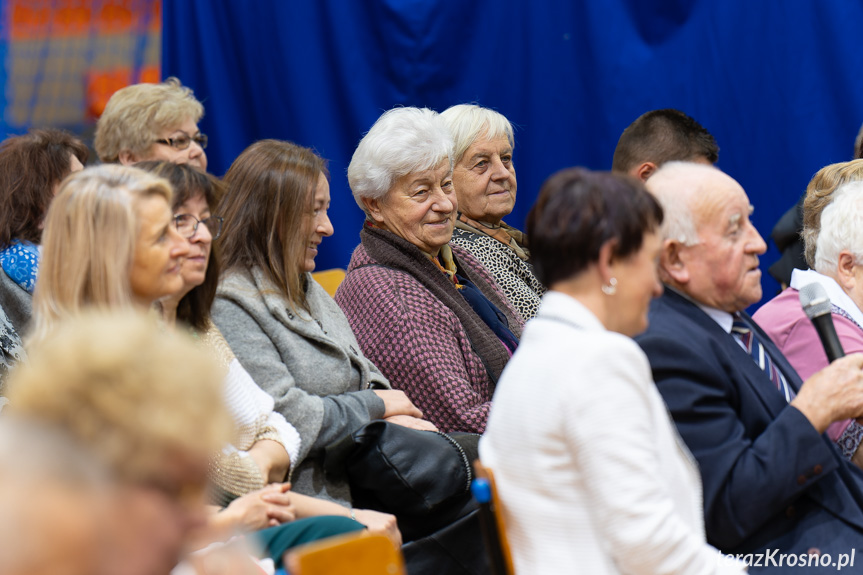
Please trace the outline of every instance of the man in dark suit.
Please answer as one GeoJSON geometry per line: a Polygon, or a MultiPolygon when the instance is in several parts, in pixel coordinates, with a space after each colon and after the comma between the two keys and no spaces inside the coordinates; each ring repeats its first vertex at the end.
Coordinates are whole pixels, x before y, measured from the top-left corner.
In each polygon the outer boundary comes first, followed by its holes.
{"type": "Polygon", "coordinates": [[[823,431],[834,421],[863,416],[863,354],[842,358],[803,383],[781,353],[743,310],[762,298],[758,260],[767,245],[749,220],[752,208],[742,186],[714,167],[674,161],[659,169],[646,184],[666,210],[659,272],[667,290],[651,306],[648,330],[636,339],[650,359],[654,377],[680,433],[700,465],[704,488],[705,523],[708,541],[728,554],[752,554],[750,572],[769,567],[771,573],[824,573],[824,563],[849,567],[851,560],[863,566],[863,473],[843,457],[823,431]]]}

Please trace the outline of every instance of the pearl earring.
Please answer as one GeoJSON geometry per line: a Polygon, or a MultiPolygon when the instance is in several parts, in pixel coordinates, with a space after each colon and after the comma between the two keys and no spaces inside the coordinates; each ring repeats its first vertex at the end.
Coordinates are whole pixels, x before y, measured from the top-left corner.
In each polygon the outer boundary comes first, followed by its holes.
{"type": "Polygon", "coordinates": [[[608,285],[602,285],[601,288],[602,292],[607,295],[614,295],[616,292],[617,281],[616,278],[612,277],[609,280],[608,285]]]}

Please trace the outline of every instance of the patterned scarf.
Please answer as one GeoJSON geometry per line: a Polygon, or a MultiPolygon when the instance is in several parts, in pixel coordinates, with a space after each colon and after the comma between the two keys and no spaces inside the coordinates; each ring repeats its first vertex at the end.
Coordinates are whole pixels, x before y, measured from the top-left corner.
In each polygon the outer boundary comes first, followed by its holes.
{"type": "Polygon", "coordinates": [[[4,249],[0,253],[0,266],[11,279],[29,293],[32,294],[35,287],[36,279],[40,258],[40,247],[32,242],[15,239],[4,249]]]}
{"type": "Polygon", "coordinates": [[[523,232],[502,222],[497,226],[490,226],[474,220],[459,212],[457,217],[456,226],[457,228],[476,233],[486,235],[498,241],[511,248],[521,260],[528,261],[530,255],[527,245],[527,237],[523,232]]]}
{"type": "MultiPolygon", "coordinates": [[[[440,264],[436,264],[423,252],[406,240],[390,232],[371,225],[365,225],[360,234],[362,244],[370,257],[380,265],[398,270],[411,275],[457,316],[469,339],[474,350],[481,359],[492,382],[496,383],[510,356],[506,346],[476,313],[455,287],[453,280],[440,272],[440,264]]],[[[501,310],[507,310],[505,302],[495,293],[491,285],[478,274],[458,264],[454,257],[454,263],[462,275],[476,285],[491,302],[501,310]]],[[[521,331],[515,318],[507,316],[516,338],[521,336],[521,331]]]]}
{"type": "Polygon", "coordinates": [[[443,273],[452,281],[456,288],[461,290],[465,287],[459,283],[457,276],[457,269],[452,252],[451,246],[449,244],[442,246],[438,258],[433,257],[429,254],[425,254],[438,268],[443,273]]]}

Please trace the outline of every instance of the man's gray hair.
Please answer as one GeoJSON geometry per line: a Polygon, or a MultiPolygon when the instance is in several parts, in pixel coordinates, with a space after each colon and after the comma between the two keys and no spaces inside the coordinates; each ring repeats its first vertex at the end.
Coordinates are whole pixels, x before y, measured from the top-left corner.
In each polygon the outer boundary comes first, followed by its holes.
{"type": "Polygon", "coordinates": [[[675,161],[664,164],[646,181],[646,189],[657,198],[663,208],[664,216],[661,231],[663,240],[674,239],[687,246],[691,246],[699,243],[692,207],[692,200],[697,197],[701,189],[701,176],[708,171],[716,171],[714,167],[696,163],[675,161]]]}

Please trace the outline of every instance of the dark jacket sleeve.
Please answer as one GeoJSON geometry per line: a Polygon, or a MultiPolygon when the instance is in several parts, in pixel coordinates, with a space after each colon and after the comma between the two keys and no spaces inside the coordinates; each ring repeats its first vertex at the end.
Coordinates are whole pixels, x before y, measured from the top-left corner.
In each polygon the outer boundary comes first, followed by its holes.
{"type": "Polygon", "coordinates": [[[654,378],[681,435],[700,464],[704,489],[705,521],[708,541],[721,548],[733,548],[752,536],[775,515],[785,513],[788,507],[818,481],[837,469],[839,464],[828,444],[800,411],[790,405],[783,407],[776,418],[769,417],[758,396],[751,388],[752,382],[743,380],[743,374],[734,369],[734,360],[719,344],[704,334],[682,332],[678,330],[672,338],[672,330],[649,330],[637,340],[649,358],[654,378]]]}

